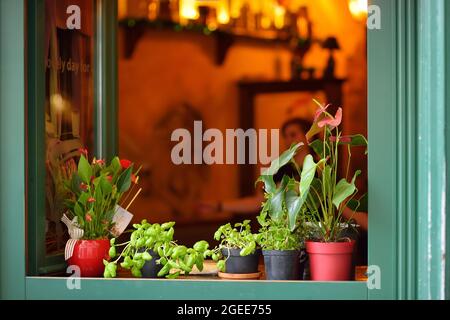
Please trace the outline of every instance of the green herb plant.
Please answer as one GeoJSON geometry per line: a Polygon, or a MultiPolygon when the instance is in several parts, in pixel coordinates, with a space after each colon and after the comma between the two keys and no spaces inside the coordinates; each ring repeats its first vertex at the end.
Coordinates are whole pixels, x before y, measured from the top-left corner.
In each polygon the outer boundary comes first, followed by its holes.
{"type": "Polygon", "coordinates": [[[146,262],[155,259],[157,264],[162,265],[162,268],[157,275],[159,277],[176,278],[181,274],[188,275],[192,270],[195,265],[199,271],[203,271],[203,263],[207,255],[209,244],[204,240],[196,242],[192,248],[177,244],[173,239],[175,222],[167,222],[160,225],[159,223],[150,224],[145,219],[139,224],[134,224],[130,240],[121,244],[116,244],[114,237],[110,242],[109,257],[114,260],[110,262],[104,260],[105,267],[104,274],[104,278],[111,278],[116,276],[117,264],[121,261],[120,266],[131,271],[132,275],[136,277],[142,277],[141,270],[146,262]],[[124,246],[123,250],[118,255],[117,247],[124,246]]]}
{"type": "Polygon", "coordinates": [[[265,201],[262,205],[262,209],[257,219],[261,227],[257,240],[262,249],[267,250],[298,250],[302,247],[306,229],[303,218],[307,211],[307,207],[306,203],[308,199],[310,187],[317,169],[323,162],[315,163],[311,155],[306,155],[302,168],[299,167],[294,158],[297,152],[303,145],[303,143],[298,143],[287,150],[277,159],[272,162],[270,167],[261,175],[257,181],[264,183],[265,201]],[[279,185],[275,184],[273,177],[282,167],[291,163],[295,166],[300,177],[300,181],[286,175],[282,179],[279,185]]]}
{"type": "Polygon", "coordinates": [[[251,229],[250,220],[246,220],[241,223],[236,223],[233,228],[230,223],[220,226],[214,235],[214,239],[221,242],[218,246],[213,249],[208,251],[207,255],[217,262],[217,267],[220,271],[225,272],[226,261],[230,255],[230,249],[240,249],[240,256],[247,256],[256,252],[257,246],[257,234],[252,234],[251,229]],[[223,251],[228,251],[228,255],[224,256],[223,251]]]}

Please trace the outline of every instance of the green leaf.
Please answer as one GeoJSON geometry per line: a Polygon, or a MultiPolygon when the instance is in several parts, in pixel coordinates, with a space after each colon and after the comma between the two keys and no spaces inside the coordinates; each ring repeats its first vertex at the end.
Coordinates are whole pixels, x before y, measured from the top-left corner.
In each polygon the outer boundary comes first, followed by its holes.
{"type": "Polygon", "coordinates": [[[203,240],[196,242],[193,247],[196,251],[203,253],[205,251],[209,248],[209,245],[207,241],[203,240]]]}
{"type": "Polygon", "coordinates": [[[338,209],[343,201],[350,196],[356,191],[355,181],[357,176],[362,172],[358,170],[359,171],[356,171],[352,180],[349,184],[345,179],[340,180],[336,186],[335,191],[333,198],[333,203],[336,207],[338,209]]]}
{"type": "Polygon", "coordinates": [[[115,246],[111,246],[109,250],[109,255],[111,259],[115,257],[116,257],[116,250],[115,246]]]}
{"type": "Polygon", "coordinates": [[[288,224],[290,231],[294,231],[299,213],[304,203],[304,199],[301,197],[295,192],[291,190],[287,192],[286,197],[286,206],[288,214],[288,224]]]}
{"type": "Polygon", "coordinates": [[[271,218],[276,221],[278,221],[282,218],[283,214],[283,204],[285,200],[285,189],[284,187],[280,187],[274,195],[269,199],[270,207],[269,213],[271,218]]]}
{"type": "Polygon", "coordinates": [[[109,169],[115,175],[119,172],[121,168],[120,159],[118,157],[114,157],[112,161],[111,162],[109,169]]]}
{"type": "Polygon", "coordinates": [[[272,175],[261,175],[255,183],[262,182],[264,183],[264,188],[265,192],[270,193],[271,193],[275,192],[276,188],[276,184],[275,183],[272,175]]]}
{"type": "Polygon", "coordinates": [[[165,222],[167,223],[163,223],[161,226],[162,229],[165,230],[172,228],[175,224],[175,222],[165,222]]]}
{"type": "Polygon", "coordinates": [[[125,171],[121,173],[117,182],[117,184],[118,192],[123,193],[127,191],[130,187],[131,186],[131,182],[132,166],[131,166],[125,170],[125,171]]]}
{"type": "Polygon", "coordinates": [[[80,187],[82,180],[78,174],[76,173],[75,172],[72,176],[71,180],[71,184],[70,188],[72,192],[76,194],[78,196],[82,191],[80,187]]]}
{"type": "Polygon", "coordinates": [[[253,242],[247,243],[249,244],[240,251],[240,256],[247,256],[254,253],[255,251],[256,245],[255,241],[251,241],[253,242]]]}
{"type": "Polygon", "coordinates": [[[169,279],[174,279],[178,278],[181,272],[180,271],[176,271],[178,272],[166,275],[166,278],[169,279]]]}
{"type": "Polygon", "coordinates": [[[221,260],[217,262],[217,267],[221,272],[225,272],[226,271],[225,268],[225,261],[223,260],[221,260]]]}
{"type": "Polygon", "coordinates": [[[272,161],[271,166],[265,171],[263,175],[269,176],[274,175],[279,171],[279,169],[291,161],[294,157],[300,147],[303,146],[303,143],[299,143],[295,145],[293,145],[278,158],[272,161]]]}
{"type": "Polygon", "coordinates": [[[314,161],[313,157],[309,154],[305,157],[304,161],[301,175],[300,186],[300,196],[304,200],[305,200],[308,194],[310,186],[314,178],[317,166],[322,163],[325,162],[325,159],[320,160],[317,164],[314,161]]]}
{"type": "Polygon", "coordinates": [[[317,139],[310,143],[309,145],[312,150],[321,158],[324,158],[324,145],[322,140],[318,139],[317,139]]]}
{"type": "Polygon", "coordinates": [[[82,208],[79,203],[76,203],[74,207],[74,212],[78,217],[83,218],[84,218],[84,212],[82,208]]]}
{"type": "Polygon", "coordinates": [[[84,183],[89,184],[92,174],[92,170],[91,166],[87,160],[83,155],[81,155],[79,160],[78,167],[78,174],[84,183]]]}
{"type": "Polygon", "coordinates": [[[326,194],[330,194],[332,189],[332,170],[331,166],[325,166],[324,170],[323,171],[323,181],[326,192],[326,194]]]}
{"type": "Polygon", "coordinates": [[[203,255],[199,254],[201,255],[198,255],[195,263],[197,268],[200,272],[203,271],[203,267],[204,259],[203,255]]]}
{"type": "Polygon", "coordinates": [[[105,195],[109,195],[112,191],[112,187],[111,183],[107,180],[105,176],[102,175],[99,179],[98,185],[101,189],[102,193],[105,195]]]}
{"type": "Polygon", "coordinates": [[[141,271],[137,266],[133,266],[131,270],[132,275],[135,277],[142,277],[142,275],[141,271]]]}
{"type": "Polygon", "coordinates": [[[144,251],[146,252],[143,252],[142,258],[143,260],[148,261],[152,260],[152,256],[148,253],[150,252],[144,251]]]}

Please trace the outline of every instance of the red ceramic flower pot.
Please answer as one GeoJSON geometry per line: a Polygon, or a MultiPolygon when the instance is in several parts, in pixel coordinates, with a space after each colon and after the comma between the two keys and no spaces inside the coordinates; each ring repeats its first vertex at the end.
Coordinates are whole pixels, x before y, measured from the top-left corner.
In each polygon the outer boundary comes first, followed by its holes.
{"type": "Polygon", "coordinates": [[[108,239],[102,239],[100,240],[78,240],[74,247],[73,255],[68,261],[68,265],[77,265],[80,269],[80,277],[98,277],[102,276],[104,269],[103,259],[109,260],[109,253],[110,243],[108,239]]]}
{"type": "Polygon", "coordinates": [[[345,281],[350,280],[352,272],[352,255],[355,242],[353,240],[349,242],[337,242],[327,243],[308,241],[306,243],[306,250],[309,256],[310,262],[310,268],[311,280],[316,281],[345,281]]]}

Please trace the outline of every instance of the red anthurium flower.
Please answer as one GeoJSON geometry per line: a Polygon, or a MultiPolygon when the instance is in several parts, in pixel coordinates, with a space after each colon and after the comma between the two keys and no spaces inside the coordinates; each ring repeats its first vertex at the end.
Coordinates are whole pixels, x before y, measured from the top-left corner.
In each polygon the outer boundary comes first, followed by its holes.
{"type": "MultiPolygon", "coordinates": [[[[342,136],[339,138],[339,142],[344,143],[351,143],[352,141],[351,137],[349,136],[342,136]]],[[[329,138],[331,142],[336,142],[336,137],[334,136],[332,136],[329,138]]]]}
{"type": "Polygon", "coordinates": [[[131,177],[131,181],[135,184],[137,184],[139,179],[139,176],[137,176],[134,174],[132,174],[131,177]]]}
{"type": "Polygon", "coordinates": [[[82,182],[80,184],[80,189],[84,191],[86,191],[88,188],[87,184],[86,184],[82,182]]]}
{"type": "Polygon", "coordinates": [[[332,129],[333,129],[339,126],[342,121],[342,108],[339,108],[334,118],[330,117],[326,117],[322,120],[318,122],[318,126],[321,128],[322,128],[327,125],[332,129]]]}
{"type": "Polygon", "coordinates": [[[109,175],[105,177],[107,178],[106,179],[110,182],[112,182],[112,177],[113,176],[109,175]]]}
{"type": "Polygon", "coordinates": [[[132,164],[133,163],[129,160],[125,159],[121,159],[120,162],[121,165],[123,169],[125,169],[129,168],[132,164]]]}
{"type": "Polygon", "coordinates": [[[92,216],[90,214],[86,214],[85,217],[86,221],[91,222],[92,220],[92,216]]]}
{"type": "Polygon", "coordinates": [[[317,104],[319,105],[319,109],[315,112],[314,121],[315,122],[317,121],[324,112],[326,112],[327,108],[332,104],[325,105],[327,106],[322,106],[321,104],[317,104]]]}
{"type": "Polygon", "coordinates": [[[79,148],[78,151],[86,157],[88,156],[88,152],[86,148],[79,148]]]}
{"type": "Polygon", "coordinates": [[[105,165],[105,160],[101,159],[97,159],[99,160],[95,160],[94,163],[98,165],[102,165],[101,166],[105,165]]]}
{"type": "Polygon", "coordinates": [[[91,198],[88,198],[87,202],[90,203],[92,203],[96,201],[93,197],[89,197],[91,198]]]}

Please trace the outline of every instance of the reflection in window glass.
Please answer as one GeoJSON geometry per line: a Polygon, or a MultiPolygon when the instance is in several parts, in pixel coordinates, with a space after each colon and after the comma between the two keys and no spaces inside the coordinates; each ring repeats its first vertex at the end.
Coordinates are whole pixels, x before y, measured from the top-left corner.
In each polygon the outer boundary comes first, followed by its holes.
{"type": "Polygon", "coordinates": [[[86,148],[92,151],[93,137],[93,39],[94,32],[93,19],[93,0],[46,0],[46,36],[45,41],[46,86],[45,117],[46,139],[46,241],[46,251],[47,255],[59,253],[64,250],[65,243],[68,236],[66,228],[60,221],[64,208],[63,204],[64,194],[63,181],[76,167],[80,148],[86,148]],[[73,22],[67,12],[68,6],[78,6],[81,20],[80,29],[68,29],[68,23],[73,22]]]}

